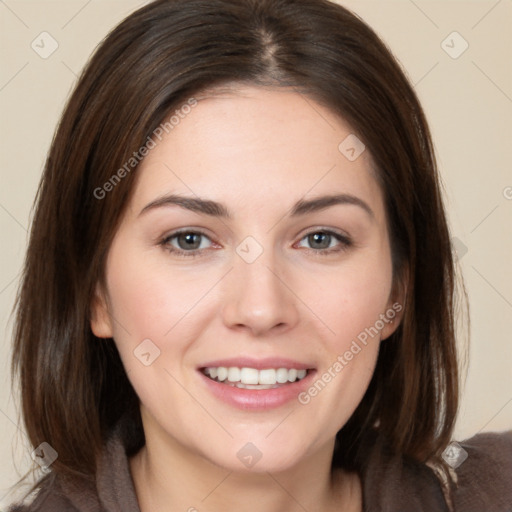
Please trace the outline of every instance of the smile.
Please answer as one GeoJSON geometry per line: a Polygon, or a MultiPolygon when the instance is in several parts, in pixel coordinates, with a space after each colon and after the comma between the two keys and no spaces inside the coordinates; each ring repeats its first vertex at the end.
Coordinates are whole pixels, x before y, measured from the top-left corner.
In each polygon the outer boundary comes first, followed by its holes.
{"type": "Polygon", "coordinates": [[[207,367],[202,369],[203,374],[216,382],[222,383],[226,385],[243,389],[272,389],[301,380],[306,377],[308,370],[304,369],[273,368],[259,369],[248,367],[228,367],[220,366],[218,367],[207,367]]]}

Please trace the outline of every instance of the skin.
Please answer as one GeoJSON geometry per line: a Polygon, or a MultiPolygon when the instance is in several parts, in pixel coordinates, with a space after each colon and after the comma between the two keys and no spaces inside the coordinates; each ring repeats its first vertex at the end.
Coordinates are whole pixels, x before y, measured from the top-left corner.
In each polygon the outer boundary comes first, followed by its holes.
{"type": "MultiPolygon", "coordinates": [[[[92,308],[91,328],[98,337],[113,337],[130,380],[140,399],[146,446],[129,461],[141,511],[194,510],[204,511],[363,510],[359,476],[339,470],[331,473],[330,466],[336,432],[346,423],[362,399],[373,374],[380,342],[388,337],[400,322],[399,313],[306,406],[293,399],[282,407],[261,411],[245,410],[228,405],[207,392],[196,368],[203,362],[235,356],[265,357],[278,356],[311,363],[320,375],[348,350],[356,337],[404,296],[392,296],[391,252],[382,192],[375,178],[368,150],[351,162],[337,148],[352,131],[346,123],[323,106],[292,90],[242,86],[221,94],[200,98],[196,107],[149,153],[138,169],[134,193],[108,253],[105,290],[98,288],[92,308]],[[140,212],[147,204],[170,192],[223,202],[233,215],[231,220],[216,218],[172,205],[140,212]],[[369,205],[372,215],[357,205],[342,204],[294,218],[288,214],[296,201],[334,193],[353,194],[369,205]],[[178,257],[159,242],[183,227],[204,232],[197,258],[178,257]],[[263,247],[263,253],[250,265],[236,253],[236,247],[249,235],[263,247]],[[138,345],[149,337],[161,352],[151,365],[145,366],[133,354],[138,345]],[[248,442],[254,443],[263,456],[252,468],[246,468],[235,454],[248,442]],[[349,236],[353,243],[347,247],[333,237],[323,245],[306,236],[323,230],[333,230],[349,236]],[[325,256],[325,246],[341,250],[325,256]]],[[[185,253],[186,243],[175,238],[166,244],[185,253]]]]}

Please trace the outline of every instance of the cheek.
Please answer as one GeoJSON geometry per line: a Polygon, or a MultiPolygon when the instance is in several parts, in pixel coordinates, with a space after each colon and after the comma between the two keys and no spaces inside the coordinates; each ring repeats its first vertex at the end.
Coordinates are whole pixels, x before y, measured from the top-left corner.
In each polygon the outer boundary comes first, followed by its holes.
{"type": "MultiPolygon", "coordinates": [[[[223,305],[223,294],[208,294],[213,288],[224,289],[218,282],[222,272],[213,269],[191,272],[189,268],[166,262],[164,251],[160,257],[147,257],[135,246],[131,249],[126,240],[120,240],[112,245],[107,267],[108,283],[111,299],[115,339],[131,346],[131,351],[145,338],[153,339],[163,351],[173,338],[173,351],[179,350],[176,339],[182,340],[182,345],[195,334],[199,335],[201,326],[215,315],[223,305]]],[[[337,266],[331,265],[321,270],[318,264],[294,274],[289,274],[290,284],[306,307],[302,314],[304,322],[310,316],[318,328],[317,336],[324,340],[324,349],[338,353],[347,349],[352,339],[373,326],[386,307],[391,286],[391,260],[383,243],[379,250],[365,252],[337,266]]]]}
{"type": "Polygon", "coordinates": [[[124,329],[119,325],[113,327],[120,338],[126,337],[127,330],[134,340],[148,338],[162,340],[172,337],[172,332],[181,329],[192,322],[197,305],[215,282],[215,278],[211,274],[183,271],[177,266],[165,265],[165,258],[145,258],[143,252],[129,249],[123,251],[122,258],[113,245],[112,250],[112,263],[108,271],[108,283],[111,298],[114,323],[123,324],[124,329]]]}
{"type": "Polygon", "coordinates": [[[381,315],[387,311],[392,281],[390,259],[384,251],[377,255],[362,259],[335,272],[330,273],[323,293],[316,292],[316,309],[321,312],[321,320],[333,331],[323,337],[323,347],[327,352],[323,357],[324,364],[318,373],[317,379],[301,398],[301,403],[314,408],[319,417],[331,418],[330,423],[334,433],[346,423],[362,399],[372,378],[379,349],[382,324],[381,315]]]}
{"type": "Polygon", "coordinates": [[[385,253],[358,260],[354,259],[353,263],[342,267],[337,271],[332,271],[323,278],[316,280],[316,284],[321,286],[311,286],[306,292],[312,299],[314,310],[319,312],[319,316],[323,323],[329,327],[330,335],[325,338],[329,344],[330,351],[340,352],[348,349],[352,341],[358,338],[364,341],[365,335],[378,341],[379,337],[375,335],[375,325],[380,332],[383,323],[379,322],[380,317],[387,309],[392,285],[391,264],[390,258],[385,253]],[[368,332],[372,333],[371,337],[368,332]]]}
{"type": "Polygon", "coordinates": [[[139,250],[133,250],[125,243],[123,250],[119,251],[120,245],[111,247],[111,262],[108,266],[107,275],[113,322],[114,340],[128,377],[141,402],[154,411],[161,410],[174,417],[175,412],[168,410],[167,403],[173,403],[178,411],[191,406],[182,390],[173,376],[179,376],[179,368],[189,345],[198,334],[197,310],[194,306],[205,292],[209,279],[194,280],[189,273],[181,273],[163,265],[159,261],[158,266],[139,250]],[[166,400],[162,401],[163,390],[165,390],[166,400]]]}

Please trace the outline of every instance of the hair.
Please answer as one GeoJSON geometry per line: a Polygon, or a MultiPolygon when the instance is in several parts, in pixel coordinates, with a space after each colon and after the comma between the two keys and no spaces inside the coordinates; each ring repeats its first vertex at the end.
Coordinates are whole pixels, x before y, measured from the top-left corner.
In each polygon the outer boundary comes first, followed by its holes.
{"type": "Polygon", "coordinates": [[[66,104],[49,151],[34,205],[35,209],[22,276],[15,305],[13,377],[19,379],[23,416],[29,441],[36,447],[45,440],[59,453],[51,472],[69,478],[94,477],[97,459],[114,427],[124,419],[123,438],[129,454],[134,454],[145,443],[137,396],[128,379],[112,339],[97,339],[90,328],[90,309],[96,285],[105,286],[105,263],[109,247],[134,188],[137,171],[128,172],[103,199],[96,193],[148,140],[167,115],[201,92],[242,84],[266,87],[290,87],[323,105],[345,120],[369,150],[383,194],[390,233],[394,289],[407,283],[403,315],[399,326],[380,348],[374,375],[359,406],[337,435],[332,466],[359,470],[365,463],[365,447],[373,434],[393,452],[421,462],[435,461],[444,468],[441,454],[451,438],[459,403],[459,375],[455,337],[456,299],[455,265],[432,141],[424,112],[399,63],[373,30],[348,9],[326,0],[157,0],[135,11],[110,32],[90,58],[66,104]]]}

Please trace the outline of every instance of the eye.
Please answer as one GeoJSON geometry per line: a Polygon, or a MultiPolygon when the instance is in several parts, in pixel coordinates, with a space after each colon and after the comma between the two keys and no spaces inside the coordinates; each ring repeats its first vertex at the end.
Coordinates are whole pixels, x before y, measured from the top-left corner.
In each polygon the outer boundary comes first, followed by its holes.
{"type": "Polygon", "coordinates": [[[306,240],[311,246],[310,250],[319,255],[328,255],[334,253],[338,253],[347,249],[353,244],[351,240],[348,236],[329,230],[325,230],[321,229],[321,230],[312,231],[302,238],[302,240],[306,240]]]}
{"type": "MultiPolygon", "coordinates": [[[[206,240],[212,241],[206,234],[200,231],[186,230],[181,230],[170,234],[163,239],[159,244],[163,246],[169,252],[179,257],[196,257],[201,255],[203,251],[212,245],[202,243],[206,240]]],[[[349,237],[333,231],[325,229],[318,229],[304,236],[301,241],[306,240],[312,247],[306,249],[318,255],[329,255],[333,253],[338,253],[348,249],[353,243],[349,237]]]]}
{"type": "Polygon", "coordinates": [[[203,239],[207,239],[210,240],[208,236],[200,231],[182,230],[173,233],[165,237],[160,243],[165,249],[179,257],[194,257],[199,255],[202,251],[208,247],[203,244],[203,239]],[[174,240],[176,244],[173,243],[174,240]]]}

